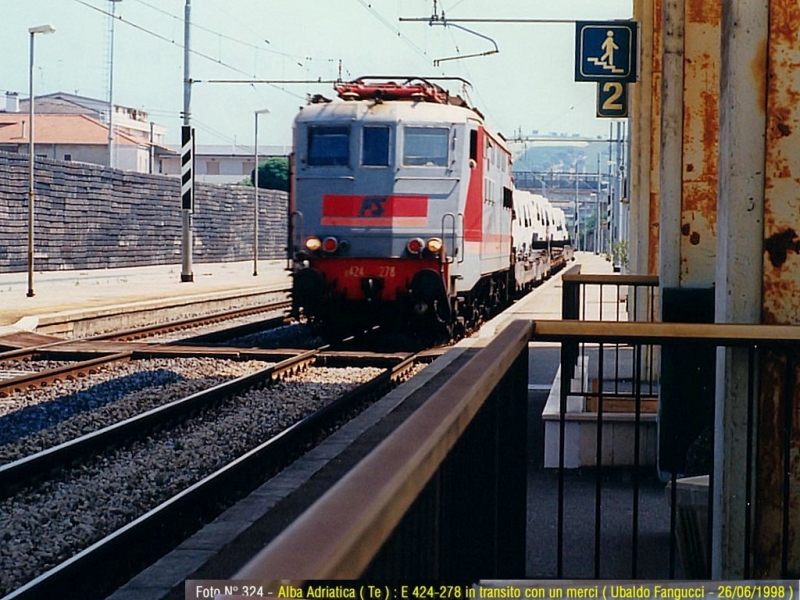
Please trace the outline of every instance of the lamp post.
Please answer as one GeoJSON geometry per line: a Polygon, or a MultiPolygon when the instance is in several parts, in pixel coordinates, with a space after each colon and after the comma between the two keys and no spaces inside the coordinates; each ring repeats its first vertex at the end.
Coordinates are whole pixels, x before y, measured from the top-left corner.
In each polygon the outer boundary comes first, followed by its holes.
{"type": "Polygon", "coordinates": [[[258,139],[258,118],[260,114],[266,114],[271,111],[266,108],[254,111],[254,157],[255,161],[254,174],[254,189],[255,187],[253,221],[254,225],[253,234],[253,276],[258,276],[258,244],[259,222],[259,162],[258,139]]]}
{"type": "Polygon", "coordinates": [[[35,160],[34,143],[34,38],[36,33],[45,34],[55,33],[55,28],[48,24],[29,28],[30,40],[29,83],[29,175],[28,198],[28,247],[27,251],[28,263],[28,283],[27,298],[35,295],[33,284],[34,256],[34,166],[35,160]]]}

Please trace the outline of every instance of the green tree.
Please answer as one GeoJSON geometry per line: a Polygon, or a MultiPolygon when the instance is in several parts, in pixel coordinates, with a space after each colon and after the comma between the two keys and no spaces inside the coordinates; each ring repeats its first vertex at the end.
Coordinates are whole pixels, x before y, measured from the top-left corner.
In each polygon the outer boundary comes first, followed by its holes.
{"type": "MultiPolygon", "coordinates": [[[[258,183],[260,188],[287,191],[289,190],[289,162],[287,157],[272,157],[260,163],[259,166],[258,183]]],[[[252,170],[249,181],[251,185],[254,185],[255,172],[252,170]]]]}

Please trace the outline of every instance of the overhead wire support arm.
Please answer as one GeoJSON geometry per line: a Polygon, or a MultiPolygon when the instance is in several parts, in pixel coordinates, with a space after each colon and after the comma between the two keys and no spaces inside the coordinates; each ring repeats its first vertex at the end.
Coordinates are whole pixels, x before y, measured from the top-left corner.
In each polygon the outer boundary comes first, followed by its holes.
{"type": "Polygon", "coordinates": [[[499,53],[499,49],[496,42],[492,38],[462,26],[448,22],[443,18],[442,20],[438,21],[431,19],[430,24],[432,26],[438,24],[445,26],[451,26],[457,28],[477,36],[492,43],[495,49],[483,52],[435,59],[433,62],[433,66],[439,66],[441,62],[464,59],[476,57],[486,56],[499,53]]]}
{"type": "MultiPolygon", "coordinates": [[[[578,21],[574,19],[521,19],[499,18],[460,18],[456,19],[447,19],[447,24],[462,23],[490,23],[513,24],[529,24],[533,23],[550,24],[574,24],[578,21]]],[[[427,22],[432,25],[435,19],[431,17],[400,17],[399,22],[427,22]]]]}
{"type": "Polygon", "coordinates": [[[192,83],[237,84],[269,84],[273,85],[282,84],[333,84],[339,80],[329,79],[324,80],[320,78],[318,79],[299,80],[289,79],[194,79],[192,83]]]}
{"type": "Polygon", "coordinates": [[[447,20],[443,11],[440,18],[436,8],[436,1],[434,0],[434,13],[428,18],[422,18],[408,19],[400,18],[400,21],[408,20],[406,21],[428,22],[429,26],[440,25],[444,27],[451,26],[469,33],[488,41],[495,47],[491,50],[483,52],[435,59],[432,65],[439,66],[442,62],[456,60],[485,56],[499,53],[499,49],[497,43],[490,37],[470,29],[447,20]]]}

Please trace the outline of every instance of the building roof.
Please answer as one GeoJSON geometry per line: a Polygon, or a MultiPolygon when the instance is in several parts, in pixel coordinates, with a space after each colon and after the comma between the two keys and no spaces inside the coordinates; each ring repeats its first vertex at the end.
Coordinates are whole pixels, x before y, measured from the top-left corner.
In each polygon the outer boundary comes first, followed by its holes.
{"type": "MultiPolygon", "coordinates": [[[[42,144],[63,144],[108,145],[108,128],[103,124],[85,115],[77,114],[35,114],[35,142],[42,144]]],[[[0,113],[0,143],[5,144],[13,143],[19,144],[28,142],[28,113],[0,113]]],[[[115,143],[133,145],[147,145],[119,131],[115,131],[114,136],[115,143]]]]}
{"type": "MultiPolygon", "coordinates": [[[[76,102],[71,99],[49,95],[45,96],[37,96],[35,107],[37,113],[42,114],[83,114],[98,117],[105,114],[98,106],[92,107],[76,102]]],[[[27,112],[29,101],[27,98],[20,101],[20,112],[27,112]]]]}
{"type": "MultiPolygon", "coordinates": [[[[49,100],[60,101],[84,108],[94,112],[98,112],[106,110],[108,105],[107,101],[90,97],[58,91],[53,93],[36,96],[36,101],[37,105],[41,102],[49,100]]],[[[27,102],[27,100],[21,100],[21,102],[27,102]]]]}
{"type": "MultiPolygon", "coordinates": [[[[35,97],[37,114],[85,114],[101,122],[107,121],[109,109],[107,101],[63,92],[57,92],[35,97]]],[[[147,110],[123,106],[115,103],[114,108],[114,123],[120,125],[120,118],[147,125],[149,118],[147,110]]],[[[27,112],[29,104],[29,98],[19,100],[19,112],[27,112]]],[[[0,106],[0,114],[7,112],[0,106]]]]}

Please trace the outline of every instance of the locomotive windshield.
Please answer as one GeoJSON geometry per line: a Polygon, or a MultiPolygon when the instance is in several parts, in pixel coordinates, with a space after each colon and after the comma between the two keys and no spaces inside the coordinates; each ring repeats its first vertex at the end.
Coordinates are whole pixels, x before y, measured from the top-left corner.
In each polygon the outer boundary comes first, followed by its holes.
{"type": "Polygon", "coordinates": [[[405,127],[404,136],[403,165],[408,166],[429,166],[446,167],[448,156],[449,128],[440,127],[405,127]]]}
{"type": "Polygon", "coordinates": [[[366,166],[389,166],[389,150],[390,128],[385,126],[374,127],[374,126],[363,127],[362,142],[362,164],[366,166]]]}
{"type": "Polygon", "coordinates": [[[340,166],[349,164],[349,143],[350,127],[343,127],[324,126],[326,127],[311,127],[308,131],[308,164],[312,166],[340,166]]]}

